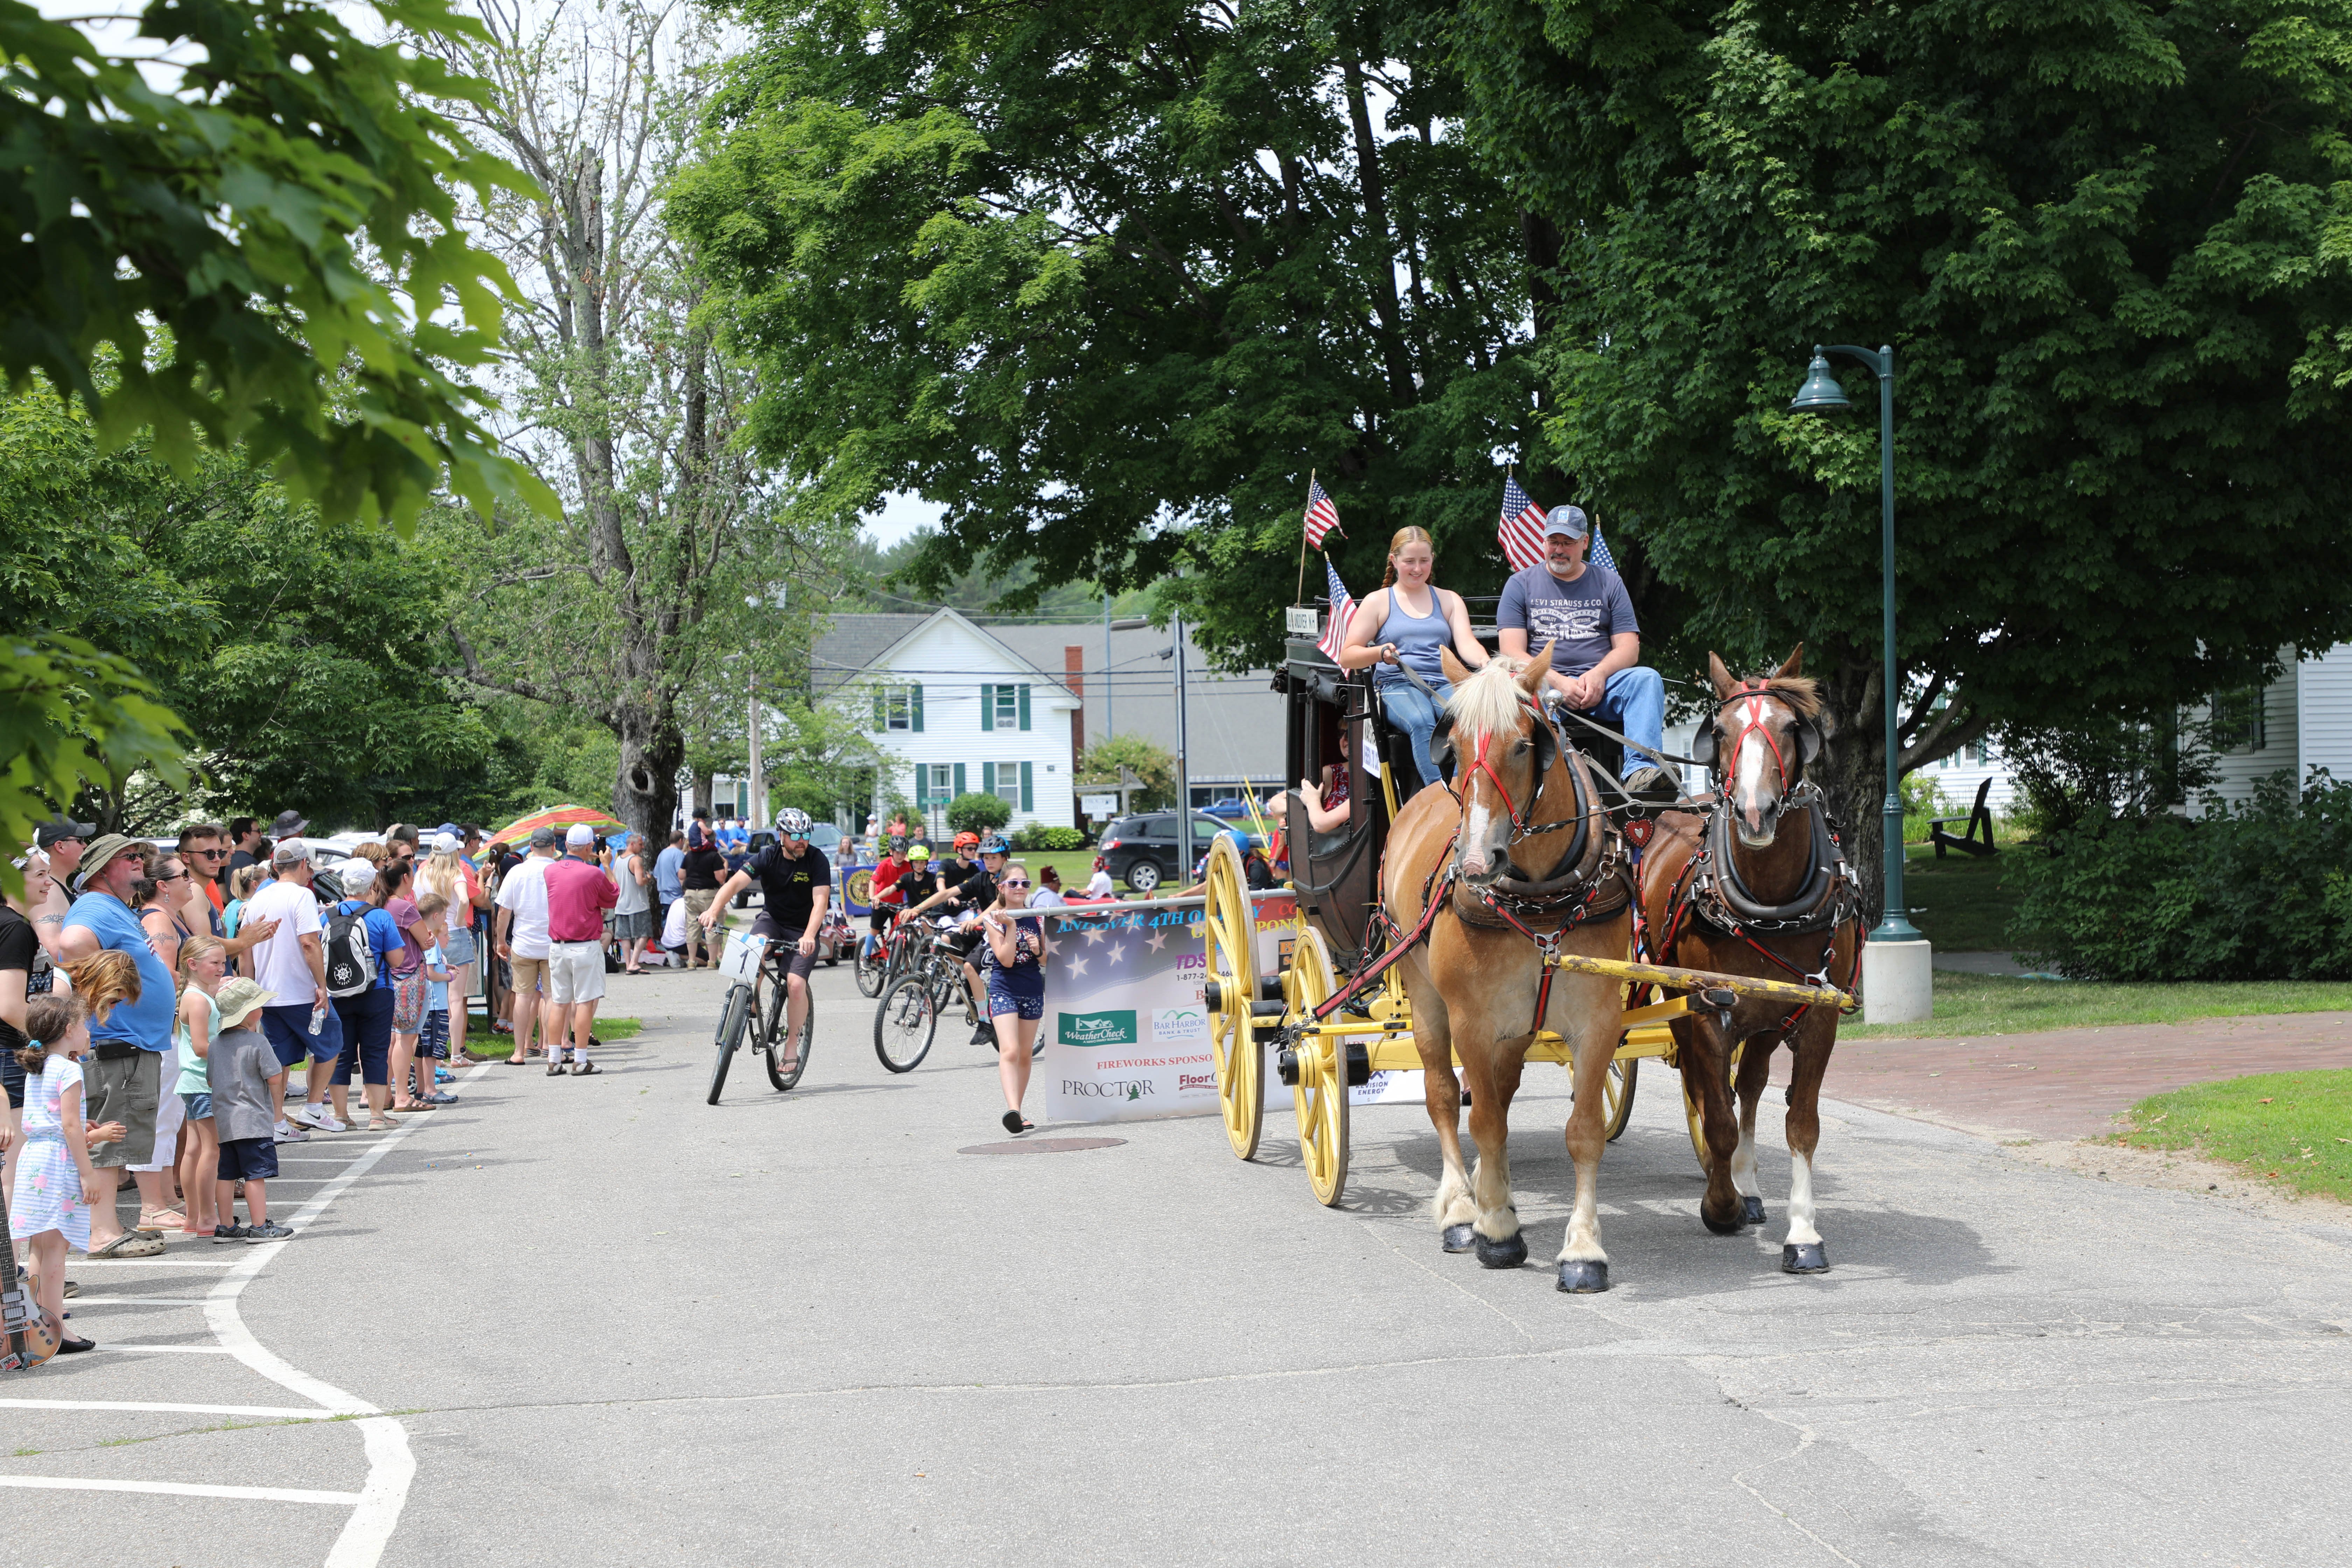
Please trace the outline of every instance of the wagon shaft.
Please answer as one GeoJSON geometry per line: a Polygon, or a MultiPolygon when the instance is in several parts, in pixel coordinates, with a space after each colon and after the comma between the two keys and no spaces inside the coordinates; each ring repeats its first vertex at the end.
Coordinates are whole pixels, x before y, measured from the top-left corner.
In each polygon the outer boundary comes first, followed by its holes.
{"type": "Polygon", "coordinates": [[[1754,995],[1847,1009],[1855,1005],[1853,996],[1829,985],[1816,986],[1674,966],[1558,953],[1550,960],[1557,967],[1572,972],[1597,974],[1631,982],[1657,984],[1692,991],[1726,990],[1743,995],[1754,995]]]}

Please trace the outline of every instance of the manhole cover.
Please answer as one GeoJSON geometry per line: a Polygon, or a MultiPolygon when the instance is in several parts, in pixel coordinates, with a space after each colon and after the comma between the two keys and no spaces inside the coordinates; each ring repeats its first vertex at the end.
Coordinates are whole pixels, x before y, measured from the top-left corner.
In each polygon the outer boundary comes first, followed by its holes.
{"type": "Polygon", "coordinates": [[[1122,1139],[1097,1137],[1061,1137],[1054,1138],[998,1142],[964,1147],[959,1150],[960,1153],[986,1155],[1070,1152],[1100,1149],[1123,1145],[1127,1141],[1122,1139]]]}

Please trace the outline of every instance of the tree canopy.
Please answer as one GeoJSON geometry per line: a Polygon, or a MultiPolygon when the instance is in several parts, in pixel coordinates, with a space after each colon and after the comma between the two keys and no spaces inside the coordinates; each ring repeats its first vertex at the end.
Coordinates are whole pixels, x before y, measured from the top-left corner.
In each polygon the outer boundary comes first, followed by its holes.
{"type": "Polygon", "coordinates": [[[750,434],[796,483],[848,511],[893,490],[918,491],[947,510],[915,575],[934,595],[974,565],[1001,577],[1026,560],[1038,575],[1006,604],[1075,579],[1128,590],[1169,578],[1179,563],[1206,642],[1261,660],[1278,650],[1310,470],[1339,498],[1348,535],[1331,545],[1360,590],[1376,580],[1389,532],[1410,522],[1433,531],[1454,586],[1492,593],[1502,574],[1491,542],[1504,449],[1535,436],[1528,326],[1530,261],[1551,246],[1454,131],[1458,88],[1423,36],[1386,15],[1286,0],[1233,9],[1160,0],[1132,5],[742,1],[755,44],[714,102],[711,146],[676,183],[669,216],[728,293],[709,311],[762,372],[750,434]]]}

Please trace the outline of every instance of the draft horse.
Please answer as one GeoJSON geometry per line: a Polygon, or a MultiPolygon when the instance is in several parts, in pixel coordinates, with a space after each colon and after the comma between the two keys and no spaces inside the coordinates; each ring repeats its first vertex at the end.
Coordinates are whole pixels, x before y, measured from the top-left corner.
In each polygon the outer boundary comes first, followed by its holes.
{"type": "MultiPolygon", "coordinates": [[[[1692,756],[1719,776],[1716,803],[1706,816],[1664,814],[1642,861],[1640,878],[1646,926],[1658,962],[1719,973],[1828,984],[1855,994],[1863,928],[1860,893],[1807,770],[1819,758],[1823,738],[1817,685],[1800,674],[1801,646],[1777,670],[1734,681],[1719,657],[1709,656],[1717,699],[1711,721],[1701,726],[1692,756]]],[[[1729,1009],[1699,1008],[1673,1022],[1685,1087],[1703,1115],[1707,1183],[1699,1215],[1709,1230],[1727,1235],[1767,1218],[1757,1178],[1755,1121],[1775,1048],[1786,1044],[1794,1057],[1784,1131],[1791,1162],[1789,1224],[1781,1267],[1792,1273],[1818,1273],[1830,1267],[1814,1218],[1813,1163],[1819,1134],[1818,1095],[1835,1042],[1840,1015],[1833,1008],[1742,996],[1729,1009]],[[1736,1132],[1729,1098],[1736,1089],[1738,1103],[1736,1132]],[[1736,1085],[1728,1064],[1738,1051],[1736,1085]]]]}
{"type": "Polygon", "coordinates": [[[1507,1148],[1507,1114],[1536,1032],[1549,1027],[1570,1044],[1576,1099],[1565,1136],[1576,1170],[1575,1205],[1557,1262],[1559,1289],[1581,1293],[1608,1289],[1608,1265],[1597,1217],[1597,1176],[1604,1139],[1604,1080],[1618,1041],[1622,994],[1614,979],[1555,971],[1545,961],[1553,951],[1620,958],[1628,951],[1633,897],[1620,836],[1605,816],[1588,763],[1560,742],[1538,703],[1552,652],[1549,645],[1530,662],[1496,657],[1474,675],[1445,651],[1444,671],[1455,686],[1431,745],[1448,787],[1423,789],[1401,810],[1388,837],[1381,880],[1385,912],[1401,931],[1417,930],[1433,902],[1427,939],[1399,960],[1444,1167],[1433,1208],[1447,1252],[1474,1250],[1486,1268],[1517,1268],[1528,1253],[1512,1200],[1507,1148]],[[1471,1094],[1471,1131],[1480,1152],[1475,1173],[1465,1174],[1459,1135],[1461,1092],[1453,1060],[1458,1051],[1471,1094]]]}

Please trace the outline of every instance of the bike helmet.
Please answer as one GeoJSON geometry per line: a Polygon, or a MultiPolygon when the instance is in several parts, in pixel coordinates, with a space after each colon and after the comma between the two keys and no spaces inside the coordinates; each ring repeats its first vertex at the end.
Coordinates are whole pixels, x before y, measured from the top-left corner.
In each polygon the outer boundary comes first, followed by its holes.
{"type": "Polygon", "coordinates": [[[978,834],[969,831],[957,833],[952,841],[952,847],[960,851],[967,847],[976,847],[981,841],[978,834]]]}
{"type": "Polygon", "coordinates": [[[1004,855],[1010,853],[1010,845],[1001,834],[992,834],[976,845],[981,855],[1004,855]]]}
{"type": "Polygon", "coordinates": [[[931,852],[928,845],[918,842],[907,850],[908,861],[917,863],[927,862],[931,857],[931,852]]]}
{"type": "Polygon", "coordinates": [[[811,819],[806,812],[797,808],[787,807],[779,813],[776,818],[776,828],[780,834],[801,838],[808,837],[812,828],[811,819]]]}
{"type": "Polygon", "coordinates": [[[889,837],[887,846],[889,852],[895,855],[904,856],[908,848],[906,837],[903,834],[894,834],[889,837]]]}

